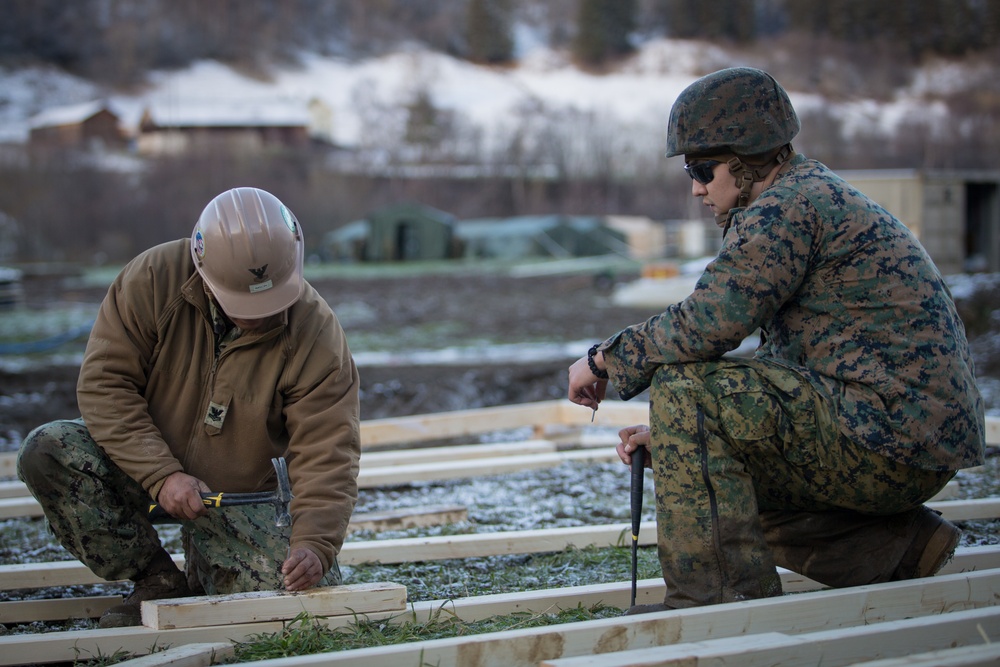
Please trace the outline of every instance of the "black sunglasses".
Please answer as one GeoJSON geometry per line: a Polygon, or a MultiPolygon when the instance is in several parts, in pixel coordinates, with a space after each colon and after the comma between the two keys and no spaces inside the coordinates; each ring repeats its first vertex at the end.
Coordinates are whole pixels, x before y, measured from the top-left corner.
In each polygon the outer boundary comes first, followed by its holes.
{"type": "Polygon", "coordinates": [[[713,168],[722,162],[714,160],[704,160],[699,162],[686,163],[684,167],[685,170],[691,178],[704,185],[710,183],[714,177],[713,168]]]}

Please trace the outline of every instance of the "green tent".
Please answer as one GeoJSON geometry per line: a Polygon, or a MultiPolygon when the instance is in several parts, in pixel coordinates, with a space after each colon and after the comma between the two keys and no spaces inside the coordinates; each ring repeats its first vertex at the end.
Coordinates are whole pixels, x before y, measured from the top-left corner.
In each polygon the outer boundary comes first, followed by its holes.
{"type": "Polygon", "coordinates": [[[363,257],[367,261],[405,261],[446,259],[453,256],[453,249],[455,218],[448,213],[418,204],[402,204],[377,211],[367,217],[368,231],[363,257]]]}

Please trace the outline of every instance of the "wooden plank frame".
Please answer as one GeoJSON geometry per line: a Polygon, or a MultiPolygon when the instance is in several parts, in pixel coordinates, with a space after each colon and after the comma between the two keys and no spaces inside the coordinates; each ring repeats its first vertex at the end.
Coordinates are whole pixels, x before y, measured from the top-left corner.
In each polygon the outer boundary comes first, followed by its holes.
{"type": "MultiPolygon", "coordinates": [[[[530,426],[540,431],[545,425],[590,426],[590,412],[565,400],[554,400],[507,406],[363,421],[361,427],[363,452],[439,440],[476,435],[486,432],[508,430],[530,426]]],[[[595,414],[593,425],[603,427],[616,427],[648,422],[648,404],[607,400],[595,414]]],[[[986,429],[985,441],[987,445],[1000,445],[1000,417],[987,416],[985,421],[986,429]]],[[[14,466],[16,452],[0,453],[0,479],[16,477],[14,466]]]]}
{"type": "MultiPolygon", "coordinates": [[[[828,633],[831,646],[838,645],[846,627],[869,623],[875,644],[888,642],[895,622],[901,635],[916,639],[959,632],[949,624],[961,622],[960,613],[975,617],[995,638],[1000,630],[1000,616],[986,608],[1000,600],[1000,546],[958,550],[956,558],[933,579],[838,590],[815,591],[817,584],[792,573],[781,571],[786,592],[807,591],[799,595],[740,603],[742,617],[725,605],[666,613],[669,619],[661,619],[659,614],[589,622],[586,631],[576,624],[429,642],[377,650],[345,651],[338,655],[308,656],[268,662],[275,665],[324,664],[393,665],[416,658],[445,665],[462,664],[471,656],[488,661],[482,664],[538,664],[538,660],[561,660],[573,656],[595,657],[608,646],[594,644],[594,636],[624,645],[623,651],[643,650],[643,642],[667,634],[685,642],[717,642],[716,648],[725,644],[725,627],[754,637],[750,640],[766,661],[807,639],[819,640],[824,632],[828,633]],[[844,619],[847,608],[863,608],[861,621],[844,619]],[[843,594],[864,592],[864,602],[844,602],[843,594]],[[818,595],[812,606],[790,611],[791,600],[800,605],[807,602],[818,595]],[[774,618],[785,618],[795,631],[774,624],[774,618]],[[548,656],[543,649],[559,644],[560,654],[548,656]],[[533,662],[517,662],[529,653],[538,659],[533,662]],[[821,616],[827,627],[810,627],[821,616]],[[938,605],[937,612],[924,610],[924,604],[938,605]],[[710,633],[698,640],[699,629],[710,633]],[[745,612],[760,607],[755,616],[745,612]],[[991,593],[990,602],[979,597],[991,593]],[[958,570],[980,570],[959,574],[958,570]],[[943,594],[941,586],[952,586],[943,594]],[[943,614],[940,609],[958,610],[943,614]]],[[[420,469],[411,466],[441,467],[434,457],[447,455],[448,447],[435,452],[421,444],[495,430],[499,431],[532,426],[537,437],[546,426],[588,427],[592,413],[562,400],[539,403],[370,421],[362,424],[364,458],[377,463],[381,454],[383,465],[371,466],[369,470],[384,469],[385,479],[399,479],[420,469]]],[[[228,642],[264,632],[279,632],[283,623],[250,614],[235,625],[203,625],[204,618],[190,622],[197,627],[181,628],[173,621],[158,619],[154,622],[163,628],[133,628],[111,631],[101,630],[0,637],[0,665],[85,659],[87,650],[94,655],[113,653],[116,642],[123,642],[122,649],[139,654],[166,643],[180,647],[197,642],[228,642]]],[[[551,536],[547,539],[529,534],[513,540],[511,535],[499,536],[473,547],[474,536],[449,536],[451,541],[394,544],[393,540],[345,544],[344,563],[372,557],[369,547],[381,554],[420,547],[425,558],[459,558],[497,553],[524,553],[559,550],[571,543],[581,547],[590,538],[602,543],[621,544],[626,526],[600,526],[587,538],[587,531],[551,536]]],[[[535,613],[588,600],[615,600],[627,604],[628,582],[610,585],[453,601],[438,601],[411,605],[407,611],[380,609],[365,615],[394,622],[407,618],[428,618],[446,608],[468,621],[521,609],[535,613]]],[[[517,455],[512,449],[489,456],[491,445],[470,445],[463,455],[466,470],[459,474],[472,476],[496,464],[496,459],[523,456],[534,461],[588,459],[597,456],[593,453],[560,451],[565,448],[550,440],[537,440],[521,446],[528,450],[517,455]]],[[[20,584],[8,588],[25,588],[26,578],[37,577],[37,587],[101,582],[76,561],[46,564],[43,572],[0,565],[0,587],[15,580],[20,584]]],[[[970,501],[940,501],[934,505],[954,521],[1000,516],[1000,498],[989,498],[970,501]]],[[[607,401],[595,416],[594,425],[608,427],[647,422],[648,405],[607,401]]],[[[28,601],[0,604],[0,623],[17,605],[34,604],[48,616],[63,608],[63,601],[28,601]]],[[[661,580],[640,581],[638,603],[662,600],[663,589],[661,580]]],[[[987,417],[987,444],[1000,445],[1000,417],[987,417]]],[[[92,614],[103,605],[117,603],[117,595],[85,602],[86,614],[92,614]]],[[[0,477],[13,475],[13,455],[0,454],[0,477]]],[[[355,617],[350,614],[328,617],[325,622],[334,627],[342,627],[355,617]]],[[[655,543],[655,530],[645,526],[640,538],[645,545],[655,543]]],[[[969,664],[986,664],[983,651],[969,651],[969,664]]],[[[915,644],[906,651],[926,650],[931,656],[945,648],[915,644]]],[[[184,611],[196,619],[204,610],[194,603],[184,611]]],[[[859,660],[865,656],[847,652],[838,659],[859,660]]],[[[4,483],[0,483],[0,501],[9,492],[4,483]]],[[[896,667],[892,660],[910,659],[886,657],[886,667],[896,667]]],[[[856,632],[860,642],[870,635],[862,629],[856,632]]],[[[741,636],[744,654],[750,637],[741,636]]],[[[182,609],[165,605],[163,613],[182,609]]],[[[409,554],[398,562],[418,559],[409,554]]]]}
{"type": "MultiPolygon", "coordinates": [[[[590,546],[607,547],[624,546],[631,531],[631,524],[607,524],[603,525],[472,534],[346,542],[338,558],[341,564],[379,563],[388,564],[415,561],[478,557],[517,553],[521,554],[560,551],[571,546],[579,548],[590,546]]],[[[57,562],[0,565],[0,590],[104,583],[78,560],[56,561],[57,562]]],[[[948,517],[960,514],[967,518],[995,518],[1000,515],[1000,497],[966,505],[966,501],[948,501],[930,504],[948,517]]],[[[655,523],[645,521],[640,527],[638,542],[641,547],[656,544],[655,523]]],[[[175,562],[183,566],[183,555],[174,555],[175,562]]]]}
{"type": "MultiPolygon", "coordinates": [[[[497,633],[330,654],[319,654],[267,663],[275,665],[342,664],[379,667],[421,663],[421,659],[438,665],[534,665],[540,660],[607,652],[719,637],[767,632],[804,633],[861,625],[995,605],[1000,593],[1000,552],[994,549],[987,569],[942,575],[927,579],[834,590],[824,590],[730,604],[497,633]],[[472,662],[473,656],[480,656],[483,662],[472,662]]],[[[151,646],[170,647],[199,642],[244,641],[257,634],[280,632],[284,626],[279,621],[159,630],[146,627],[55,632],[39,635],[0,636],[0,665],[70,661],[122,650],[140,655],[149,651],[151,646]]],[[[603,603],[627,608],[631,582],[618,583],[506,594],[411,604],[406,612],[367,613],[367,619],[396,623],[423,622],[443,613],[469,622],[516,612],[547,613],[556,609],[603,603]]],[[[662,600],[663,580],[640,582],[647,594],[639,602],[662,600]]],[[[355,620],[349,616],[333,616],[322,621],[330,627],[345,627],[355,620]]],[[[978,557],[972,567],[984,567],[978,557]]]]}

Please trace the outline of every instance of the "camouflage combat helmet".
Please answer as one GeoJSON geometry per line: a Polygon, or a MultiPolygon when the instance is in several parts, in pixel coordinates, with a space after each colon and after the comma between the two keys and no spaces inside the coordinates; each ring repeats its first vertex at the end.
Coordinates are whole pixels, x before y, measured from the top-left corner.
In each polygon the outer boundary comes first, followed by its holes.
{"type": "Polygon", "coordinates": [[[767,73],[754,68],[738,67],[722,70],[700,78],[682,92],[672,107],[668,124],[667,157],[681,155],[700,156],[730,153],[741,156],[760,155],[788,144],[800,129],[800,122],[784,89],[767,73]]]}
{"type": "Polygon", "coordinates": [[[741,67],[721,70],[697,80],[683,91],[672,107],[668,124],[667,157],[685,155],[688,161],[708,157],[727,162],[730,173],[734,174],[740,193],[735,207],[716,216],[717,223],[728,232],[734,212],[749,205],[754,183],[765,181],[776,165],[784,164],[795,154],[790,143],[800,130],[800,122],[784,89],[767,73],[754,68],[741,67]]]}
{"type": "Polygon", "coordinates": [[[199,273],[229,318],[258,319],[279,313],[292,306],[300,297],[304,289],[303,269],[304,243],[301,227],[293,214],[273,195],[259,188],[243,187],[226,191],[216,197],[206,206],[193,230],[191,238],[191,255],[199,273]]]}

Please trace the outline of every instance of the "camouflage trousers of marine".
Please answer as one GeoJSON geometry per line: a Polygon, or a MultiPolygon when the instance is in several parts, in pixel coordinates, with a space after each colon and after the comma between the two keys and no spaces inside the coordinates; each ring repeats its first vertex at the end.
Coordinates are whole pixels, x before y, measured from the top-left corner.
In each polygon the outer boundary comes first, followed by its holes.
{"type": "Polygon", "coordinates": [[[857,445],[841,433],[827,400],[803,377],[791,370],[762,360],[733,360],[661,366],[650,387],[650,456],[656,493],[658,553],[667,589],[665,605],[680,608],[780,595],[782,590],[776,564],[830,586],[851,586],[889,580],[914,536],[913,511],[942,488],[955,473],[922,470],[904,466],[857,445]]]}
{"type": "MultiPolygon", "coordinates": [[[[146,568],[165,552],[156,527],[146,518],[151,499],[142,486],[116,466],[92,438],[82,419],[51,422],[35,429],[24,439],[17,458],[18,475],[41,505],[50,528],[62,545],[97,575],[109,581],[141,578],[146,568]]],[[[276,526],[274,505],[249,505],[211,509],[208,516],[192,521],[180,521],[186,573],[191,590],[217,594],[282,589],[281,567],[288,551],[290,528],[276,526]]],[[[343,583],[337,561],[318,585],[329,586],[343,583]]]]}

